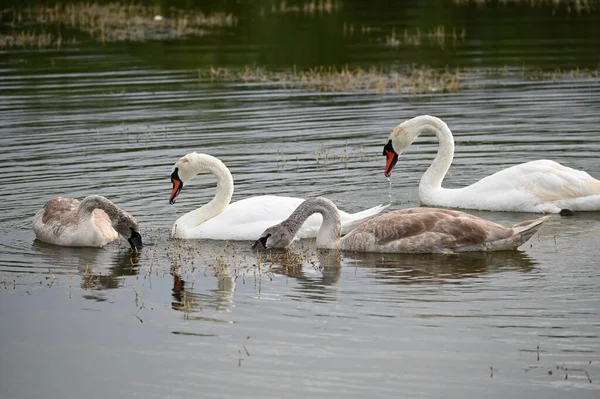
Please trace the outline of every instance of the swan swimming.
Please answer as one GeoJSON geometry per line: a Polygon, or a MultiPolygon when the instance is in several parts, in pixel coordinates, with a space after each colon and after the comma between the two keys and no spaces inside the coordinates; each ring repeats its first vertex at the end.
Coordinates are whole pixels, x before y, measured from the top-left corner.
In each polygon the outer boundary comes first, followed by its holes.
{"type": "Polygon", "coordinates": [[[286,248],[297,238],[297,231],[304,220],[315,213],[320,213],[323,217],[323,223],[317,235],[316,243],[318,248],[363,252],[394,253],[453,253],[477,251],[493,251],[515,249],[529,239],[550,216],[546,216],[533,220],[524,221],[511,227],[507,227],[460,211],[431,208],[412,208],[393,211],[376,216],[362,223],[345,236],[340,239],[340,221],[336,205],[328,199],[321,197],[314,197],[306,200],[284,221],[265,230],[251,248],[258,250],[264,250],[270,248],[286,248]]]}
{"type": "MultiPolygon", "coordinates": [[[[207,154],[200,154],[192,152],[179,159],[173,167],[171,176],[172,190],[169,201],[171,205],[175,203],[183,187],[195,176],[200,173],[212,173],[217,179],[216,194],[212,200],[199,208],[189,212],[177,219],[172,228],[172,237],[187,239],[244,240],[253,240],[268,227],[287,218],[304,200],[300,198],[266,195],[251,197],[230,204],[234,188],[234,182],[231,174],[227,167],[217,158],[207,154]]],[[[338,211],[341,217],[342,229],[343,234],[347,233],[363,221],[379,213],[390,205],[380,205],[354,214],[338,211]]],[[[316,237],[322,219],[320,215],[314,215],[301,226],[298,232],[299,238],[316,237]]]]}
{"type": "Polygon", "coordinates": [[[434,116],[422,115],[408,120],[398,125],[390,134],[383,151],[386,158],[385,176],[390,177],[399,155],[424,131],[434,132],[439,142],[438,152],[432,164],[423,175],[419,185],[418,194],[420,202],[425,205],[496,211],[508,211],[570,214],[574,211],[600,211],[600,181],[592,177],[586,172],[570,168],[549,160],[538,160],[512,166],[488,176],[469,186],[456,189],[443,188],[441,184],[452,162],[454,154],[454,142],[452,134],[446,123],[434,116]]]}
{"type": "Polygon", "coordinates": [[[133,249],[137,251],[143,247],[142,240],[137,222],[130,214],[122,210],[105,197],[98,195],[91,195],[80,201],[74,198],[66,197],[57,197],[47,202],[35,215],[33,219],[33,229],[37,239],[43,242],[61,246],[83,247],[101,247],[115,240],[119,234],[126,238],[133,249]]]}

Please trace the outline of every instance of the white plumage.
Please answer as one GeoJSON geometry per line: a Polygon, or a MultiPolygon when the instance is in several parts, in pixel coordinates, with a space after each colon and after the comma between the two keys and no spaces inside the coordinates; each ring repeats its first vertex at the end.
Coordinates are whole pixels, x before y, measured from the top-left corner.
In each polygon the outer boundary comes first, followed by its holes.
{"type": "Polygon", "coordinates": [[[419,185],[419,200],[425,205],[496,211],[510,211],[552,213],[558,213],[562,210],[581,211],[600,211],[600,181],[583,171],[573,169],[550,160],[537,160],[513,166],[490,175],[467,187],[455,189],[448,189],[441,186],[443,179],[451,165],[454,153],[454,143],[452,134],[446,123],[437,117],[422,115],[399,124],[390,134],[383,153],[388,157],[385,172],[386,176],[390,175],[398,157],[422,132],[429,131],[435,134],[439,142],[438,152],[432,164],[424,174],[419,185]]]}
{"type": "MultiPolygon", "coordinates": [[[[196,175],[205,172],[211,173],[217,178],[217,186],[214,198],[206,204],[180,217],[173,225],[172,236],[184,239],[248,240],[255,240],[267,227],[280,222],[289,216],[304,200],[300,198],[268,195],[257,196],[241,200],[230,204],[234,186],[233,178],[227,167],[218,159],[210,155],[193,152],[186,155],[176,162],[173,168],[172,179],[173,187],[170,203],[175,202],[182,187],[196,175]]],[[[361,222],[379,213],[388,206],[378,206],[353,214],[340,211],[343,233],[348,232],[361,222]]],[[[298,235],[303,238],[316,236],[322,220],[321,215],[314,215],[301,226],[298,235]]]]}

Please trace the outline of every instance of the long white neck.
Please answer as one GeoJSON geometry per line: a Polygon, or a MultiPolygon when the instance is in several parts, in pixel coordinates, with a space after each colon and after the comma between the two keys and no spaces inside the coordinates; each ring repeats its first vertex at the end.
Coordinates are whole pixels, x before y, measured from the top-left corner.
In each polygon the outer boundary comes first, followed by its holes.
{"type": "Polygon", "coordinates": [[[332,201],[322,197],[313,197],[307,199],[301,204],[296,209],[285,222],[287,228],[295,235],[306,220],[315,213],[320,213],[323,218],[322,224],[317,234],[316,242],[318,248],[333,249],[338,248],[341,234],[341,221],[338,209],[332,201]]]}
{"type": "Polygon", "coordinates": [[[184,167],[189,169],[190,176],[188,180],[198,174],[206,172],[211,173],[216,177],[217,183],[216,192],[214,197],[211,201],[197,209],[185,214],[176,221],[174,229],[183,228],[193,228],[218,215],[226,209],[230,202],[234,189],[234,183],[232,175],[226,166],[218,159],[206,154],[191,153],[186,155],[189,164],[184,167]]]}
{"type": "MultiPolygon", "coordinates": [[[[424,115],[412,119],[400,125],[402,126],[408,136],[411,143],[424,131],[429,131],[434,133],[439,143],[437,154],[431,165],[423,175],[419,185],[419,195],[421,199],[428,198],[437,194],[442,190],[441,185],[444,178],[452,163],[454,152],[454,142],[452,133],[445,122],[436,117],[424,115]]],[[[427,200],[426,203],[436,203],[427,200]]]]}

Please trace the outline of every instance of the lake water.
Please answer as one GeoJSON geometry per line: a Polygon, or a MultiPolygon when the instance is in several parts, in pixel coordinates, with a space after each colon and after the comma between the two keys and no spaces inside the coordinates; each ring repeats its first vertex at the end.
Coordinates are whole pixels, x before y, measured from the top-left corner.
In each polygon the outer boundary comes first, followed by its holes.
{"type": "MultiPolygon", "coordinates": [[[[292,250],[258,258],[248,242],[180,241],[168,239],[174,219],[213,198],[215,180],[199,175],[184,189],[176,206],[168,206],[171,167],[178,158],[193,150],[217,156],[230,168],[236,183],[233,201],[255,195],[326,196],[351,213],[392,200],[392,209],[419,206],[415,188],[438,148],[434,136],[424,135],[401,157],[390,183],[383,175],[385,161],[381,153],[389,132],[399,123],[419,114],[433,114],[446,121],[456,137],[456,157],[444,185],[456,188],[518,162],[548,158],[600,177],[600,97],[598,8],[578,14],[573,1],[553,12],[551,6],[494,8],[462,6],[440,1],[427,8],[413,4],[395,10],[346,2],[336,11],[312,14],[273,12],[240,2],[237,27],[180,41],[64,45],[61,49],[11,49],[0,52],[0,175],[0,398],[211,397],[465,397],[598,398],[600,390],[600,212],[579,213],[570,218],[552,217],[530,241],[515,251],[454,256],[329,254],[317,251],[312,240],[301,242],[292,250]],[[254,64],[270,69],[347,64],[364,68],[426,65],[434,68],[461,67],[461,90],[449,93],[341,89],[325,91],[243,79],[210,79],[210,66],[233,69],[254,64]],[[145,248],[135,256],[122,238],[101,249],[55,247],[35,240],[30,218],[47,201],[57,195],[82,197],[100,193],[133,214],[141,225],[145,248]],[[423,45],[386,43],[391,30],[412,32],[422,28],[423,45]],[[447,45],[427,41],[426,33],[438,24],[446,25],[447,45]],[[467,33],[451,47],[451,28],[467,33]]],[[[514,224],[536,215],[472,211],[477,215],[505,224],[514,224]]]]}

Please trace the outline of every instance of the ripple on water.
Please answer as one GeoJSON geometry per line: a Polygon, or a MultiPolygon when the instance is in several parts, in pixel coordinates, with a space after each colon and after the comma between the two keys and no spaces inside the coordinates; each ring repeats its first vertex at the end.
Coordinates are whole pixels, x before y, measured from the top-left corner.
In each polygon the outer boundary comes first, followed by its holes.
{"type": "MultiPolygon", "coordinates": [[[[597,357],[600,299],[597,288],[600,278],[597,265],[598,213],[551,219],[534,239],[518,251],[454,256],[345,254],[332,260],[309,252],[307,259],[261,265],[247,243],[181,243],[168,239],[171,224],[179,215],[211,200],[216,185],[213,176],[199,176],[184,189],[177,206],[168,206],[171,167],[178,158],[193,150],[221,157],[237,181],[233,200],[260,194],[305,196],[326,195],[350,212],[394,200],[394,207],[417,206],[417,182],[437,152],[435,137],[423,135],[402,157],[389,184],[383,176],[382,148],[391,129],[405,119],[425,113],[441,116],[455,133],[456,153],[446,186],[466,185],[511,164],[546,157],[600,177],[598,119],[599,81],[527,81],[516,75],[503,80],[481,75],[482,88],[453,93],[415,96],[287,91],[255,85],[200,82],[195,71],[151,70],[125,55],[105,50],[101,55],[54,54],[64,67],[43,67],[24,73],[17,64],[3,65],[0,93],[0,147],[2,219],[0,223],[0,292],[3,310],[10,313],[12,323],[0,323],[0,352],[13,360],[0,387],[15,381],[34,392],[38,385],[64,396],[64,386],[96,386],[103,397],[116,392],[166,396],[175,393],[215,392],[232,397],[272,389],[275,394],[358,397],[374,394],[414,396],[454,391],[479,397],[489,394],[489,383],[498,384],[510,395],[559,396],[571,388],[580,393],[599,389],[579,370],[597,357]],[[92,193],[105,195],[139,219],[147,246],[135,257],[122,239],[101,249],[55,247],[35,241],[30,225],[34,212],[55,195],[83,197],[92,193]],[[96,365],[111,384],[98,384],[93,371],[96,365]],[[106,63],[108,72],[95,72],[91,65],[106,63]],[[566,381],[557,364],[573,370],[566,381]],[[91,361],[81,368],[81,354],[91,361]]],[[[506,225],[530,218],[531,214],[472,212],[506,225]]],[[[594,362],[589,375],[599,375],[594,362]]]]}

